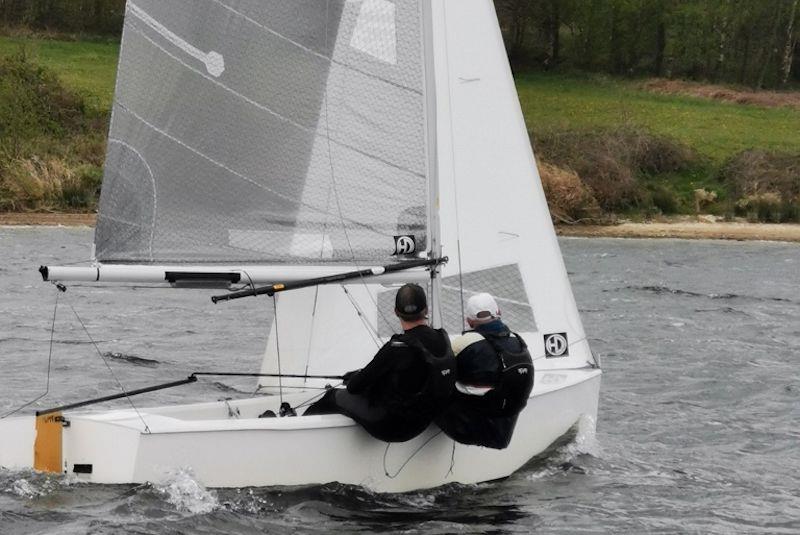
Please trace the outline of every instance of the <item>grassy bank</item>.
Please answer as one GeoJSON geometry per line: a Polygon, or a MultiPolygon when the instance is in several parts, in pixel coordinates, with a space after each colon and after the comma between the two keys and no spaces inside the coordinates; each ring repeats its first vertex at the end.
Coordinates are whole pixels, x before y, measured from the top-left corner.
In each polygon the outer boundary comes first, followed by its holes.
{"type": "MultiPolygon", "coordinates": [[[[540,164],[552,209],[559,221],[608,221],[620,216],[637,220],[664,214],[691,214],[700,211],[764,221],[800,221],[800,108],[745,104],[698,96],[666,91],[663,83],[652,85],[598,76],[531,73],[517,74],[518,92],[540,164]]],[[[0,57],[23,56],[30,72],[16,86],[0,85],[0,124],[0,210],[91,210],[105,150],[104,141],[113,94],[119,48],[116,43],[19,37],[0,37],[0,57]],[[36,103],[50,97],[50,104],[28,106],[24,112],[18,112],[20,98],[36,103]],[[50,112],[69,102],[69,118],[50,112]]]]}
{"type": "Polygon", "coordinates": [[[39,64],[53,71],[66,87],[74,91],[83,97],[90,110],[105,114],[110,110],[113,96],[119,50],[119,45],[115,43],[75,41],[64,41],[24,37],[0,37],[0,56],[13,56],[23,53],[39,64]]]}
{"type": "Polygon", "coordinates": [[[753,149],[800,154],[800,110],[786,107],[767,108],[686,96],[661,94],[642,89],[637,82],[615,80],[598,76],[564,76],[538,73],[517,75],[517,84],[519,95],[529,128],[535,133],[604,129],[625,126],[644,129],[656,135],[665,136],[690,147],[717,164],[744,150],[753,149]]]}

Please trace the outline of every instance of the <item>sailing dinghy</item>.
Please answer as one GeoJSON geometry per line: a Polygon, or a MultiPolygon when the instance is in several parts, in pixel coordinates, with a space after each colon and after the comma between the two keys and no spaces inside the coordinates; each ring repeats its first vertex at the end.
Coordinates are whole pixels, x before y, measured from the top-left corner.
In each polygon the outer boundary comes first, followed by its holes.
{"type": "MultiPolygon", "coordinates": [[[[184,467],[209,487],[321,484],[336,481],[394,493],[451,483],[474,483],[507,477],[582,421],[595,425],[601,374],[584,334],[538,176],[492,0],[332,0],[328,1],[194,0],[128,0],[92,266],[42,267],[45,281],[162,284],[173,287],[243,289],[239,294],[214,292],[220,300],[257,293],[275,313],[260,374],[282,374],[281,388],[261,386],[258,395],[244,400],[93,412],[85,402],[0,421],[0,467],[72,474],[91,483],[159,482],[184,467]],[[372,438],[350,419],[340,415],[257,418],[269,409],[279,414],[281,401],[295,407],[307,404],[332,377],[363,366],[398,327],[392,312],[395,289],[404,282],[418,282],[428,290],[432,325],[458,335],[464,327],[463,302],[475,292],[489,292],[498,299],[506,323],[526,340],[535,359],[535,385],[507,450],[458,445],[433,426],[412,441],[389,445],[372,438]],[[287,450],[303,462],[286,463],[287,450]]],[[[191,383],[196,376],[161,387],[191,383]]]]}

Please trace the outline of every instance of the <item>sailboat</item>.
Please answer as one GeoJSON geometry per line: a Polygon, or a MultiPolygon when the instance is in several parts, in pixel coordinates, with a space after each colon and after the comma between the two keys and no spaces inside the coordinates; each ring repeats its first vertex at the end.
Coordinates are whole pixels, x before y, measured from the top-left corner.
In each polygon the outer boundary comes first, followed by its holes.
{"type": "MultiPolygon", "coordinates": [[[[505,478],[579,425],[595,426],[601,375],[583,329],[544,197],[492,0],[128,0],[92,264],[88,266],[47,266],[40,268],[45,281],[153,284],[210,291],[222,306],[237,306],[230,297],[258,298],[275,311],[260,372],[258,394],[246,399],[182,405],[95,411],[87,401],[0,421],[0,467],[72,474],[90,483],[161,482],[177,469],[188,468],[209,487],[303,485],[342,482],[385,492],[401,492],[453,483],[468,484],[505,478]],[[505,322],[525,339],[535,360],[535,384],[508,449],[496,450],[454,443],[434,425],[409,442],[389,444],[374,439],[345,415],[258,418],[268,410],[279,413],[282,403],[301,408],[337,375],[362,367],[399,327],[392,313],[396,287],[411,281],[424,286],[428,294],[431,324],[457,336],[464,328],[464,300],[484,291],[496,297],[505,322]],[[279,388],[262,378],[279,374],[279,388]],[[287,450],[300,462],[286,462],[287,450]]],[[[152,388],[104,398],[133,396],[152,388]]]]}

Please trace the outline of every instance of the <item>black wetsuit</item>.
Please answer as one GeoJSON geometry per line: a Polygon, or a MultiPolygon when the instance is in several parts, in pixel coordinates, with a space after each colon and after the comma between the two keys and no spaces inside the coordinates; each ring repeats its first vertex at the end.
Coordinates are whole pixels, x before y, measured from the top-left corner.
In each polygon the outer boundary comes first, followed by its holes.
{"type": "Polygon", "coordinates": [[[435,357],[452,359],[449,339],[445,331],[433,329],[427,326],[418,326],[400,335],[396,335],[380,349],[371,362],[347,381],[346,389],[330,389],[322,399],[310,406],[304,415],[340,413],[350,417],[360,424],[374,437],[387,442],[402,442],[412,439],[426,429],[440,409],[426,388],[431,378],[431,370],[420,350],[407,343],[411,339],[418,341],[435,357]]]}
{"type": "MultiPolygon", "coordinates": [[[[437,425],[452,439],[462,444],[482,446],[497,449],[504,449],[509,445],[517,420],[519,411],[527,401],[533,381],[531,367],[530,386],[516,394],[521,407],[510,414],[500,409],[492,392],[484,396],[470,395],[458,391],[454,393],[448,406],[436,419],[437,425]]],[[[459,383],[469,385],[496,386],[501,372],[501,362],[495,347],[485,338],[465,347],[456,357],[459,383]]],[[[513,353],[526,352],[523,342],[514,336],[502,322],[498,320],[476,327],[475,331],[485,337],[491,337],[494,344],[513,353]]]]}

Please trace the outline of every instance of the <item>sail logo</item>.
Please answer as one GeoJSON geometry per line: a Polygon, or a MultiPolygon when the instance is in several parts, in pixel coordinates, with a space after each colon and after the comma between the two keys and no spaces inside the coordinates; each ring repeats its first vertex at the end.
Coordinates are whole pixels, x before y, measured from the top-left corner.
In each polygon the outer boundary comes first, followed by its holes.
{"type": "Polygon", "coordinates": [[[568,356],[568,349],[569,347],[567,339],[567,333],[554,333],[544,335],[545,358],[554,358],[568,356]]]}
{"type": "Polygon", "coordinates": [[[415,237],[410,235],[405,235],[401,236],[394,236],[395,244],[395,250],[394,255],[407,255],[415,253],[417,248],[416,241],[415,237]]]}

